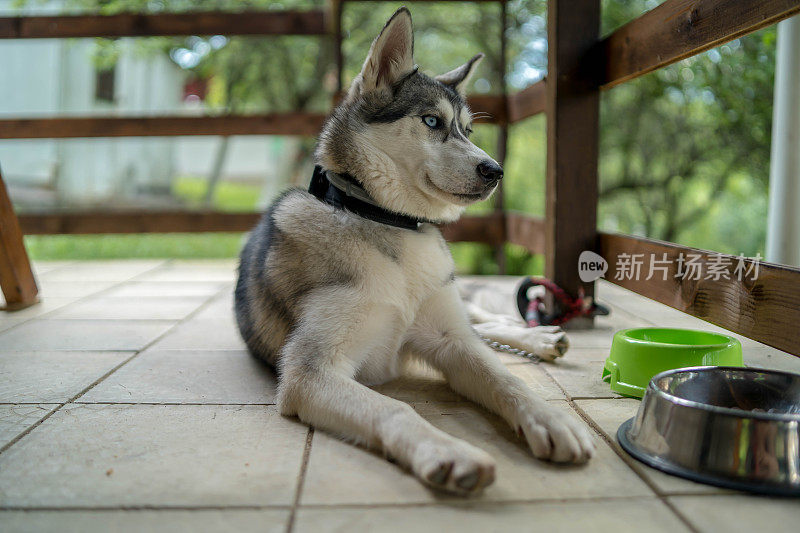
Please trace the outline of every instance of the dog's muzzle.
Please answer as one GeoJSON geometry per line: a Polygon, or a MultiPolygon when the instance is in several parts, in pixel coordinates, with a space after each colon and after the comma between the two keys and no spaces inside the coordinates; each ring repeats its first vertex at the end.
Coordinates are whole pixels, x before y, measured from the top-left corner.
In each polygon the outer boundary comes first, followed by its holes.
{"type": "Polygon", "coordinates": [[[492,160],[485,160],[478,164],[476,169],[477,173],[483,182],[486,188],[494,187],[503,177],[503,169],[499,164],[492,160]]]}

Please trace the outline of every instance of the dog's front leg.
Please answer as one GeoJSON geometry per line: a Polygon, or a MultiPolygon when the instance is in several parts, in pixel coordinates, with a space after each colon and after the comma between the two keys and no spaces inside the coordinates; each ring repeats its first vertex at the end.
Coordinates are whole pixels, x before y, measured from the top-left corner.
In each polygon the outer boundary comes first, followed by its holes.
{"type": "Polygon", "coordinates": [[[475,333],[470,327],[456,289],[448,285],[423,305],[409,336],[407,347],[443,373],[453,389],[460,394],[484,406],[501,416],[526,439],[536,457],[561,462],[584,462],[594,454],[594,443],[587,429],[567,415],[553,408],[531,391],[522,380],[510,373],[493,352],[475,333]]]}
{"type": "Polygon", "coordinates": [[[456,493],[466,494],[477,492],[494,481],[494,461],[487,453],[436,428],[425,420],[408,405],[372,390],[354,379],[353,361],[341,355],[357,348],[346,344],[335,346],[320,343],[318,336],[312,341],[301,332],[285,345],[282,353],[281,374],[277,401],[280,412],[285,415],[296,415],[304,422],[380,451],[409,469],[424,482],[434,487],[456,493]]]}

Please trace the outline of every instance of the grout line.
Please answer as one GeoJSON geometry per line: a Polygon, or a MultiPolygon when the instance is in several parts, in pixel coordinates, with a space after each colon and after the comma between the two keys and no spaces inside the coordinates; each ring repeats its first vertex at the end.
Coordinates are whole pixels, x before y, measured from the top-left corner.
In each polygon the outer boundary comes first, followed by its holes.
{"type": "Polygon", "coordinates": [[[122,405],[177,406],[237,406],[241,407],[252,406],[275,406],[277,403],[226,403],[204,402],[162,402],[144,401],[140,402],[104,401],[74,401],[70,403],[77,405],[122,405]]]}
{"type": "Polygon", "coordinates": [[[572,397],[560,383],[548,372],[546,367],[543,367],[544,372],[556,385],[564,394],[567,402],[572,408],[595,432],[621,459],[636,476],[640,478],[663,504],[693,533],[698,533],[699,530],[667,499],[667,495],[661,491],[637,465],[634,465],[635,459],[632,458],[611,440],[605,433],[585,411],[577,405],[572,397]]]}
{"type": "MultiPolygon", "coordinates": [[[[158,265],[150,269],[126,279],[118,281],[112,281],[110,286],[104,288],[77,298],[77,299],[44,313],[24,319],[21,322],[3,330],[3,334],[36,319],[45,319],[49,320],[48,316],[69,306],[81,303],[88,299],[96,297],[134,279],[140,275],[151,272],[161,267],[163,265],[158,265]]],[[[60,270],[60,268],[66,268],[68,265],[54,270],[60,270]]],[[[39,284],[37,280],[37,288],[39,284]]]]}
{"type": "Polygon", "coordinates": [[[181,325],[188,321],[210,305],[214,299],[227,289],[220,289],[206,300],[194,310],[179,321],[173,322],[171,326],[167,328],[164,332],[153,339],[148,343],[135,352],[135,354],[113,369],[108,373],[92,384],[66,403],[72,403],[91,389],[109,376],[118,369],[145,351],[164,338],[181,325]]]}
{"type": "Polygon", "coordinates": [[[623,315],[627,315],[627,317],[636,321],[640,321],[645,322],[649,324],[654,324],[653,322],[643,317],[639,314],[627,309],[621,304],[615,301],[613,302],[609,302],[605,303],[611,308],[611,311],[622,314],[623,315]]]}
{"type": "MultiPolygon", "coordinates": [[[[449,498],[441,501],[417,502],[382,503],[375,504],[365,503],[319,504],[297,505],[299,509],[309,510],[364,509],[425,508],[445,506],[450,507],[481,507],[527,504],[539,505],[616,502],[653,501],[659,499],[654,496],[597,496],[593,497],[563,498],[518,499],[483,501],[468,499],[449,498]]],[[[0,511],[104,511],[127,510],[154,510],[158,511],[183,510],[193,511],[198,510],[291,510],[294,506],[276,504],[252,505],[243,504],[221,505],[217,506],[209,505],[143,505],[79,506],[0,506],[0,511]]],[[[709,494],[704,496],[719,496],[722,494],[709,494]]]]}
{"type": "Polygon", "coordinates": [[[570,398],[575,401],[579,400],[581,401],[592,400],[610,400],[629,399],[622,396],[575,396],[570,398]]]}
{"type": "Polygon", "coordinates": [[[653,501],[658,499],[654,496],[597,496],[569,498],[526,498],[502,500],[475,500],[468,497],[462,498],[451,495],[446,495],[446,499],[437,500],[428,502],[407,502],[371,504],[367,503],[317,504],[310,504],[300,505],[300,509],[347,509],[392,508],[417,508],[445,506],[450,507],[460,506],[473,508],[481,506],[515,505],[524,504],[540,504],[545,505],[562,503],[566,504],[598,502],[643,501],[653,501]]]}
{"type": "Polygon", "coordinates": [[[294,526],[297,510],[300,504],[301,495],[304,485],[310,454],[314,433],[314,427],[310,426],[308,431],[301,464],[295,496],[287,524],[286,533],[292,533],[294,526]]]}
{"type": "Polygon", "coordinates": [[[569,403],[582,419],[599,435],[602,440],[606,442],[615,453],[634,473],[638,477],[643,481],[663,504],[693,533],[698,533],[699,531],[675,506],[672,502],[668,501],[667,494],[662,491],[636,463],[636,460],[631,457],[606,434],[582,408],[570,400],[569,403]]]}
{"type": "Polygon", "coordinates": [[[138,355],[138,351],[115,366],[99,378],[66,401],[60,404],[38,421],[26,429],[10,441],[0,449],[0,454],[4,453],[4,452],[52,416],[56,412],[63,408],[66,404],[70,403],[93,387],[101,381],[138,355]]]}
{"type": "Polygon", "coordinates": [[[170,333],[181,324],[197,314],[203,309],[210,304],[210,302],[226,289],[221,289],[181,320],[174,323],[161,334],[145,345],[136,351],[130,356],[115,366],[86,387],[63,403],[61,403],[37,422],[27,428],[0,448],[0,454],[2,454],[15,444],[48,419],[67,404],[72,403],[91,389],[104,380],[133,359],[170,333]]]}
{"type": "Polygon", "coordinates": [[[172,511],[177,510],[182,511],[229,510],[289,510],[290,506],[277,504],[273,505],[266,504],[262,505],[233,504],[231,505],[200,505],[196,506],[184,505],[159,505],[141,504],[143,505],[79,506],[0,506],[0,512],[7,511],[42,512],[49,512],[112,511],[172,511]]]}

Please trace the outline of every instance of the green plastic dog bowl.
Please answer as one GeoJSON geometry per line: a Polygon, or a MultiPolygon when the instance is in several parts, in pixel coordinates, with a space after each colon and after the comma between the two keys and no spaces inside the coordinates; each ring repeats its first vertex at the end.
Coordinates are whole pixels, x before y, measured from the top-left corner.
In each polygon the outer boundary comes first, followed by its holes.
{"type": "Polygon", "coordinates": [[[633,328],[619,331],[614,336],[610,353],[605,363],[602,375],[602,379],[610,384],[612,390],[622,395],[641,398],[651,378],[658,373],[671,369],[702,366],[724,366],[739,367],[743,366],[741,343],[735,338],[723,334],[694,330],[666,328],[633,328]]]}

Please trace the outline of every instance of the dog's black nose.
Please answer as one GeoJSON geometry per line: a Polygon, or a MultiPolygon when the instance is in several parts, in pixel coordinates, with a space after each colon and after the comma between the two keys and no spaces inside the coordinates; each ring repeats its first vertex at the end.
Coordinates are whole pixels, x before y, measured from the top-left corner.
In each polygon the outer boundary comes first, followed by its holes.
{"type": "Polygon", "coordinates": [[[493,160],[485,160],[478,164],[477,171],[479,175],[487,185],[497,183],[503,176],[503,168],[493,160]]]}

